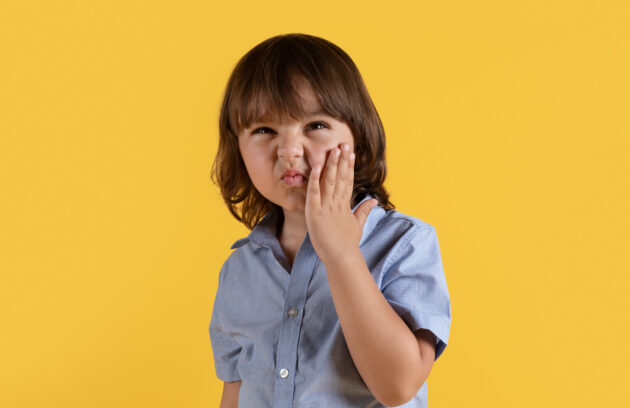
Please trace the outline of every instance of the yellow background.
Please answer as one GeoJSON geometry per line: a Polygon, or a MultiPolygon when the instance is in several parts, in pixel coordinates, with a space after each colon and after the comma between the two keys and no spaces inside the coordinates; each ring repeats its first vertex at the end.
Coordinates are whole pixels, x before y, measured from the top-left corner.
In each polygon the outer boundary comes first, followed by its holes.
{"type": "Polygon", "coordinates": [[[217,407],[222,383],[215,377],[208,329],[220,266],[230,252],[229,245],[249,231],[230,216],[209,176],[218,140],[217,118],[224,84],[239,57],[262,40],[281,33],[300,32],[321,36],[341,46],[358,65],[387,131],[388,187],[397,209],[436,226],[454,313],[449,344],[428,378],[430,407],[620,407],[628,405],[629,364],[629,271],[630,7],[626,1],[543,1],[273,2],[241,1],[221,5],[208,1],[14,1],[0,3],[0,214],[0,407],[217,407]]]}

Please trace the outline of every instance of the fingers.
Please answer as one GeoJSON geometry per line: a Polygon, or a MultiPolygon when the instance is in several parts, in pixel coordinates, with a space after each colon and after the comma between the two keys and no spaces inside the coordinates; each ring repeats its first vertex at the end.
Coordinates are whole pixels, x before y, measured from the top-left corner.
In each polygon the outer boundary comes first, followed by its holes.
{"type": "Polygon", "coordinates": [[[342,144],[342,148],[337,170],[337,178],[334,192],[332,197],[336,200],[346,200],[346,196],[347,182],[349,170],[349,159],[350,153],[348,144],[342,144]]]}
{"type": "Polygon", "coordinates": [[[308,181],[307,190],[307,195],[306,200],[310,203],[308,203],[312,208],[317,209],[321,206],[320,187],[320,178],[322,166],[318,165],[313,167],[310,173],[308,181]]]}
{"type": "Polygon", "coordinates": [[[339,202],[342,203],[350,203],[353,191],[354,173],[355,154],[351,152],[347,144],[342,144],[340,148],[335,148],[330,151],[323,167],[321,165],[317,166],[312,169],[308,184],[308,199],[312,205],[320,206],[325,203],[339,202]]]}
{"type": "Polygon", "coordinates": [[[328,202],[332,200],[335,189],[337,174],[337,169],[339,161],[340,153],[340,149],[335,148],[330,151],[325,165],[326,167],[324,178],[321,189],[321,203],[328,202]]]}
{"type": "Polygon", "coordinates": [[[346,187],[344,193],[344,200],[349,203],[351,201],[354,185],[354,173],[355,157],[355,153],[349,153],[348,164],[348,170],[346,184],[345,182],[346,187]]]}

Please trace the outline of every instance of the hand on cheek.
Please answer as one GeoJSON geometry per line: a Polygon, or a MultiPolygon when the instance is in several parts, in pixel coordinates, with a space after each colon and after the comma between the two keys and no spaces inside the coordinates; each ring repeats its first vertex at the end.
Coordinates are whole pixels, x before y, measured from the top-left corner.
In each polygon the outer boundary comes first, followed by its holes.
{"type": "Polygon", "coordinates": [[[355,154],[349,150],[349,145],[341,144],[339,148],[331,149],[324,164],[315,166],[312,170],[308,182],[305,209],[305,214],[308,233],[312,244],[315,250],[324,263],[328,260],[335,259],[354,250],[358,250],[358,246],[366,218],[372,208],[377,204],[377,200],[368,200],[362,203],[353,214],[350,201],[353,193],[355,154]],[[342,149],[345,145],[346,150],[342,149]]]}

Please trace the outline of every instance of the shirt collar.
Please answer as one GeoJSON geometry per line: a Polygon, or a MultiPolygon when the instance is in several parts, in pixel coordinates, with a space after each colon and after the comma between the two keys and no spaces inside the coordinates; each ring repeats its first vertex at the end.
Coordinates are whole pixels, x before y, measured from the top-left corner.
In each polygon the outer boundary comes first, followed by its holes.
{"type": "MultiPolygon", "coordinates": [[[[277,239],[277,226],[278,218],[282,210],[280,207],[276,207],[275,209],[267,213],[252,230],[249,235],[234,242],[230,249],[237,248],[250,242],[256,246],[271,246],[272,240],[277,239]]],[[[363,227],[362,235],[359,245],[360,247],[386,212],[379,204],[373,207],[368,216],[363,227]]],[[[354,207],[352,213],[364,202],[374,197],[367,193],[354,207]]],[[[308,240],[308,232],[306,237],[308,240]]]]}

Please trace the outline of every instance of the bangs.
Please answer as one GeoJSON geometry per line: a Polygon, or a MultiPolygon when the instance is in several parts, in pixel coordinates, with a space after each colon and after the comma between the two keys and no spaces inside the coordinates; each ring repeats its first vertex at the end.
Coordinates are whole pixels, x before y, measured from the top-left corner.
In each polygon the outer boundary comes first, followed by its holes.
{"type": "Polygon", "coordinates": [[[305,87],[310,88],[319,104],[322,111],[335,118],[347,122],[357,110],[358,101],[356,84],[358,72],[354,72],[352,63],[346,60],[344,52],[335,52],[335,46],[317,41],[305,42],[303,39],[289,36],[269,39],[242,57],[234,71],[230,86],[230,93],[227,104],[230,125],[236,135],[254,123],[275,119],[292,118],[298,120],[308,116],[300,91],[305,87]]]}
{"type": "MultiPolygon", "coordinates": [[[[249,127],[254,123],[271,121],[277,119],[285,119],[289,117],[298,120],[304,118],[307,114],[295,82],[288,78],[281,81],[253,81],[253,86],[245,92],[243,96],[239,98],[245,103],[235,106],[234,118],[236,118],[237,132],[249,127]]],[[[321,104],[321,96],[316,94],[317,98],[321,104]]]]}

